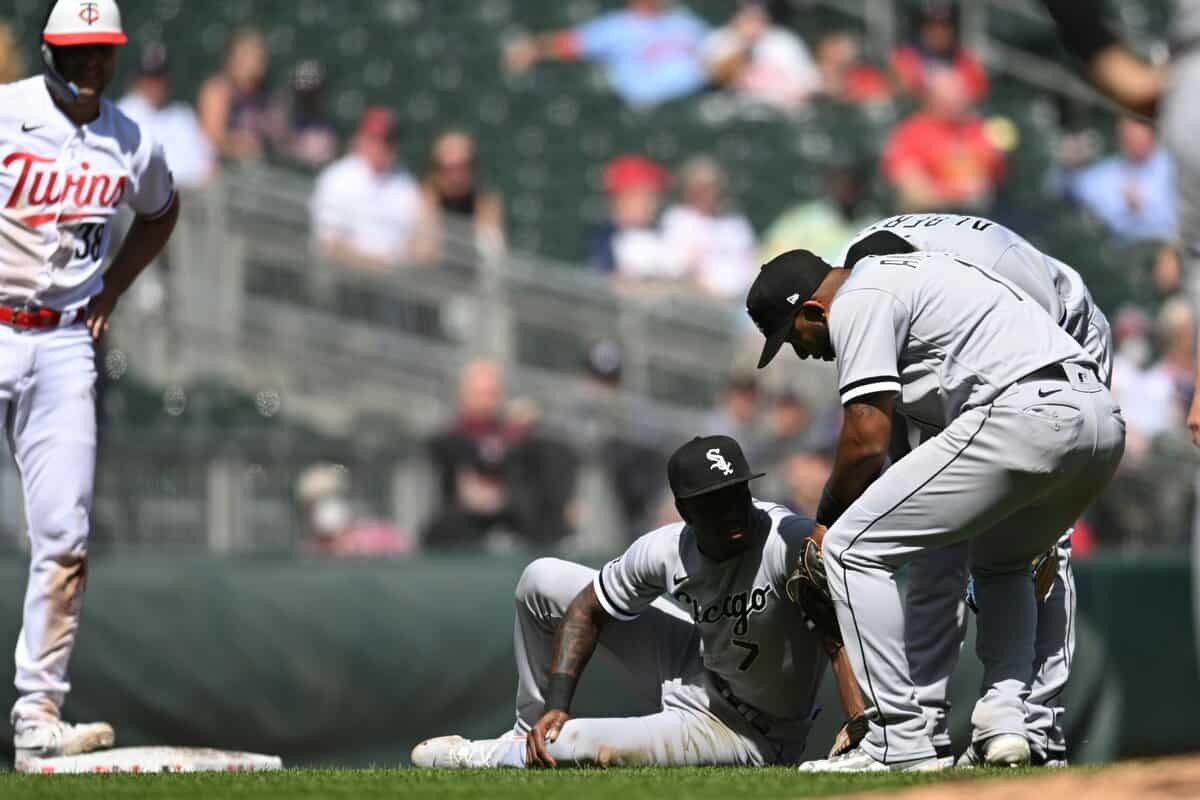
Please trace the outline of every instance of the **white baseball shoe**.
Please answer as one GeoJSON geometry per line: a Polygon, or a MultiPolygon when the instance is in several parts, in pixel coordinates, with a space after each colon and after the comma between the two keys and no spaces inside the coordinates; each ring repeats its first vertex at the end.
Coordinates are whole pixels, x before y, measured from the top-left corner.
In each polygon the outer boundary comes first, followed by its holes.
{"type": "Polygon", "coordinates": [[[17,762],[32,758],[49,758],[76,755],[113,747],[115,736],[113,727],[107,723],[70,724],[57,720],[20,720],[17,724],[14,739],[14,749],[17,762]]]}
{"type": "Polygon", "coordinates": [[[513,765],[500,763],[503,758],[517,741],[524,742],[524,738],[510,734],[496,739],[469,740],[457,735],[437,737],[422,741],[414,747],[410,756],[413,767],[445,769],[492,768],[513,765]]]}
{"type": "Polygon", "coordinates": [[[959,768],[973,768],[979,766],[1018,767],[1029,766],[1031,757],[1031,753],[1027,739],[1023,736],[1014,734],[999,734],[981,742],[973,743],[960,757],[955,766],[959,768]]]}
{"type": "Polygon", "coordinates": [[[877,760],[859,747],[835,757],[805,762],[798,767],[800,772],[827,773],[883,772],[892,771],[939,771],[946,768],[941,759],[935,757],[891,764],[887,764],[877,760]]]}

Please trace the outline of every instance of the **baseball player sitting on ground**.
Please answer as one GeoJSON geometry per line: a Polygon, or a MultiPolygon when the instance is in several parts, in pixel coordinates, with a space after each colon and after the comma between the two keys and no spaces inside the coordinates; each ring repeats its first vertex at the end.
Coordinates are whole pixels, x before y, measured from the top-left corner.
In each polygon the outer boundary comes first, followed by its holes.
{"type": "Polygon", "coordinates": [[[753,498],[747,482],[755,478],[736,440],[716,436],[692,439],[669,458],[668,479],[683,521],[648,533],[599,571],[558,559],[541,558],[527,566],[517,586],[514,643],[519,677],[515,732],[497,739],[470,741],[456,735],[420,742],[411,754],[414,766],[455,768],[578,765],[628,766],[761,765],[799,763],[814,714],[813,704],[828,656],[846,688],[841,699],[848,718],[834,751],[851,750],[865,728],[861,699],[837,636],[830,603],[818,609],[797,568],[811,539],[812,521],[753,498]],[[570,708],[576,685],[597,644],[623,666],[640,694],[662,704],[660,713],[638,718],[571,719],[570,708]]]}
{"type": "MultiPolygon", "coordinates": [[[[866,255],[892,255],[921,251],[946,252],[996,273],[1012,282],[1043,308],[1097,362],[1101,380],[1109,384],[1111,365],[1111,335],[1108,321],[1093,300],[1078,271],[1041,252],[1008,228],[986,219],[950,214],[910,214],[890,217],[865,228],[851,238],[837,263],[849,269],[866,255]]],[[[968,581],[968,544],[964,541],[951,546],[929,550],[914,558],[906,567],[908,582],[904,605],[906,648],[920,703],[932,726],[934,743],[940,757],[950,758],[951,744],[947,725],[949,680],[955,668],[966,629],[964,589],[968,581]]],[[[1039,559],[1037,576],[1038,620],[1033,684],[1027,702],[1030,712],[1027,734],[1034,765],[1062,766],[1066,759],[1062,697],[1074,651],[1075,588],[1070,560],[1070,529],[1051,550],[1051,557],[1039,559]]],[[[895,414],[890,461],[894,463],[935,432],[924,431],[895,414]]],[[[984,754],[974,744],[967,749],[959,765],[976,764],[984,754]]]]}
{"type": "Polygon", "coordinates": [[[46,75],[0,86],[0,351],[0,411],[21,477],[31,550],[31,569],[15,656],[18,698],[11,713],[16,759],[77,754],[113,744],[114,732],[108,724],[72,725],[61,722],[60,711],[69,687],[67,670],[77,631],[87,570],[87,547],[96,453],[95,372],[94,341],[104,334],[119,298],[168,241],[178,216],[178,200],[162,149],[102,95],[114,75],[117,46],[126,42],[114,0],[51,2],[42,36],[46,75]],[[129,205],[138,216],[106,273],[101,273],[111,241],[111,223],[120,205],[129,205]]]}
{"type": "Polygon", "coordinates": [[[1093,360],[1035,301],[1002,276],[944,252],[862,257],[851,270],[835,269],[808,251],[788,251],[764,266],[747,297],[748,312],[767,339],[759,364],[764,368],[786,342],[800,356],[836,361],[844,417],[834,468],[818,509],[814,538],[821,540],[828,580],[856,678],[867,695],[869,730],[857,749],[807,766],[813,771],[868,771],[941,767],[906,654],[904,617],[895,571],[924,552],[967,540],[977,603],[978,653],[984,666],[983,692],[972,713],[974,736],[989,763],[1018,763],[1029,760],[1027,695],[1033,679],[1037,615],[1029,574],[1031,559],[1050,548],[1112,477],[1124,448],[1124,424],[1093,360]],[[885,473],[894,409],[933,435],[885,473]]]}

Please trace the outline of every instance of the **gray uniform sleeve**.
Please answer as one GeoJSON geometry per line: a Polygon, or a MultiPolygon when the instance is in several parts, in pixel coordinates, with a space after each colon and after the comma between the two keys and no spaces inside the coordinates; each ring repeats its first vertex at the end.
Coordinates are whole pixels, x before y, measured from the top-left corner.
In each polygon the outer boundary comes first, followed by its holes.
{"type": "Polygon", "coordinates": [[[616,619],[626,621],[633,620],[667,589],[668,572],[672,563],[678,559],[674,556],[677,526],[669,526],[646,534],[635,541],[622,555],[606,564],[596,575],[594,582],[595,592],[603,609],[616,619]]]}
{"type": "Polygon", "coordinates": [[[901,388],[898,367],[899,356],[908,331],[909,316],[905,308],[895,296],[885,290],[863,287],[840,293],[835,299],[829,315],[829,332],[837,361],[839,394],[843,405],[863,396],[880,392],[899,392],[901,388]]]}
{"type": "Polygon", "coordinates": [[[813,521],[809,518],[790,513],[779,521],[777,530],[779,535],[777,546],[764,553],[763,568],[778,597],[787,599],[786,586],[788,578],[793,570],[798,566],[803,552],[804,542],[811,535],[813,528],[813,521]]]}

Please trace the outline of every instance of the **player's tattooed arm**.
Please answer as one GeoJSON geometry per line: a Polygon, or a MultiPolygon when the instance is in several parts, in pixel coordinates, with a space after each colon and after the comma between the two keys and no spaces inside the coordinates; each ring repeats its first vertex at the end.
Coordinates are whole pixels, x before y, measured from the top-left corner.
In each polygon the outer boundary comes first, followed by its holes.
{"type": "Polygon", "coordinates": [[[578,679],[595,649],[601,628],[608,618],[596,595],[593,584],[589,583],[575,598],[568,607],[555,635],[550,673],[566,675],[578,679]]]}
{"type": "Polygon", "coordinates": [[[526,738],[526,763],[531,766],[553,767],[557,764],[547,748],[549,744],[555,742],[569,718],[569,709],[578,680],[595,649],[601,629],[609,617],[599,602],[593,585],[589,583],[575,598],[568,607],[555,633],[548,685],[545,692],[544,712],[526,738]]]}
{"type": "Polygon", "coordinates": [[[824,528],[833,524],[844,509],[854,502],[880,474],[886,462],[891,436],[892,414],[895,392],[882,392],[858,398],[847,404],[844,410],[844,418],[836,452],[834,468],[822,497],[816,516],[818,524],[824,528]]]}

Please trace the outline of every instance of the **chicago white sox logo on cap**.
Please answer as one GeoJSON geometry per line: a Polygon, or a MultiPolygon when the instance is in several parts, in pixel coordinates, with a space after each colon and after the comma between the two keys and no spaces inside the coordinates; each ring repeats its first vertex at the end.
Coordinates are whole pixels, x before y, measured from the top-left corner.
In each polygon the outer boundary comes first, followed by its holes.
{"type": "Polygon", "coordinates": [[[718,448],[714,448],[707,451],[706,456],[707,460],[713,463],[710,469],[721,471],[725,476],[733,475],[734,467],[723,455],[718,448]]]}

